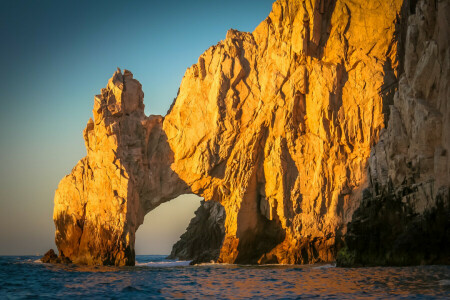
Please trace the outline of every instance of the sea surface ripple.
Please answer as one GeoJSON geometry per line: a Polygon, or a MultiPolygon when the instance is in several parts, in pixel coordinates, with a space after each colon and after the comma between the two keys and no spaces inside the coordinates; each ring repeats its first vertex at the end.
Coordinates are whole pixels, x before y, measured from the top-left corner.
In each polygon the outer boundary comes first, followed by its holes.
{"type": "Polygon", "coordinates": [[[79,298],[102,299],[163,299],[167,298],[196,299],[212,298],[217,299],[259,299],[263,298],[278,299],[314,298],[337,299],[425,299],[450,298],[450,266],[384,267],[360,268],[336,268],[332,265],[282,266],[278,265],[256,266],[208,264],[189,266],[188,262],[170,261],[163,256],[148,255],[138,257],[136,267],[94,267],[53,265],[40,263],[38,256],[0,256],[0,299],[23,299],[38,298],[42,299],[79,298]]]}

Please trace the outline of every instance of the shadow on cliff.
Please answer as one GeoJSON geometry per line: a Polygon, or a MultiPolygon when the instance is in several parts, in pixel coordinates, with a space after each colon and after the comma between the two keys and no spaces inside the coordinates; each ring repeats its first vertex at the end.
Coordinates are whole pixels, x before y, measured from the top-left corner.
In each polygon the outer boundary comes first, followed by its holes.
{"type": "Polygon", "coordinates": [[[146,214],[162,203],[169,201],[183,194],[192,194],[192,191],[186,182],[181,179],[171,166],[174,161],[174,153],[171,148],[166,134],[162,127],[164,118],[159,116],[150,116],[147,122],[144,126],[146,127],[145,148],[145,157],[147,161],[143,162],[147,169],[145,174],[151,174],[148,184],[141,189],[141,202],[145,205],[144,209],[146,214]],[[159,201],[153,203],[151,200],[155,195],[156,192],[159,197],[159,201]],[[157,119],[157,123],[153,121],[152,117],[157,119]]]}
{"type": "Polygon", "coordinates": [[[405,0],[402,5],[399,15],[396,20],[394,38],[397,42],[397,49],[392,49],[392,46],[388,48],[386,55],[387,58],[383,65],[384,77],[384,81],[380,90],[380,94],[383,100],[383,106],[382,110],[384,117],[385,128],[388,123],[390,110],[389,106],[394,104],[394,97],[395,93],[398,89],[398,84],[400,76],[405,72],[404,65],[406,48],[405,50],[408,23],[408,17],[413,14],[415,14],[415,10],[418,0],[405,0]],[[393,50],[397,52],[396,62],[393,62],[389,56],[393,50]],[[395,70],[396,63],[397,65],[395,70]]]}
{"type": "MultiPolygon", "coordinates": [[[[181,235],[180,240],[174,244],[169,258],[187,260],[191,260],[195,263],[208,262],[212,260],[217,260],[224,236],[225,210],[221,204],[213,200],[202,201],[200,207],[196,210],[195,215],[191,220],[189,225],[185,232],[181,235]]],[[[174,153],[171,148],[166,134],[162,128],[163,118],[156,125],[152,124],[147,124],[146,149],[147,164],[149,168],[148,172],[154,175],[152,185],[161,188],[157,191],[161,196],[160,201],[153,203],[145,199],[151,199],[155,191],[150,189],[144,190],[142,198],[145,205],[144,209],[146,214],[151,211],[161,204],[169,201],[181,195],[188,194],[194,194],[188,184],[180,178],[178,174],[170,167],[174,161],[174,153]]]]}
{"type": "MultiPolygon", "coordinates": [[[[395,265],[450,264],[450,252],[448,240],[450,239],[450,192],[449,188],[434,190],[434,181],[407,183],[406,179],[401,185],[395,185],[390,178],[386,184],[377,182],[370,182],[370,187],[363,192],[363,199],[360,206],[354,212],[345,237],[346,247],[339,252],[337,263],[341,266],[366,266],[395,265]],[[417,209],[417,201],[422,197],[426,197],[427,206],[421,211],[417,209]],[[431,191],[429,196],[422,191],[426,189],[431,191]]],[[[398,43],[397,61],[393,62],[388,58],[384,64],[384,82],[380,90],[380,94],[383,100],[383,109],[386,127],[389,119],[389,105],[393,104],[394,95],[398,89],[398,80],[395,70],[399,77],[405,72],[404,68],[406,51],[406,38],[409,15],[414,14],[418,0],[405,0],[401,9],[400,16],[397,20],[395,38],[398,43]],[[397,66],[397,70],[393,69],[397,66]]],[[[391,54],[392,49],[388,49],[387,56],[391,54]]],[[[393,158],[387,157],[388,163],[393,158]]]]}
{"type": "Polygon", "coordinates": [[[337,0],[315,0],[315,6],[316,8],[313,13],[314,22],[312,30],[311,39],[308,43],[308,56],[316,58],[320,60],[323,58],[324,53],[324,49],[328,41],[330,34],[331,23],[332,15],[335,9],[337,0]]]}
{"type": "Polygon", "coordinates": [[[448,241],[450,237],[450,220],[449,191],[436,195],[436,206],[427,210],[421,215],[416,213],[413,208],[403,201],[403,195],[412,192],[406,188],[398,195],[391,191],[386,190],[381,194],[375,197],[368,195],[353,215],[352,220],[348,227],[348,232],[345,238],[347,247],[340,251],[337,259],[339,266],[370,266],[393,265],[450,264],[450,247],[448,241]]]}
{"type": "MultiPolygon", "coordinates": [[[[256,263],[278,263],[275,256],[271,262],[270,260],[260,261],[263,256],[268,253],[284,240],[286,235],[276,212],[273,215],[273,219],[269,219],[261,214],[260,209],[261,201],[265,201],[264,196],[258,191],[262,188],[257,186],[264,183],[257,183],[256,175],[252,177],[249,187],[255,187],[248,189],[243,198],[238,216],[237,226],[238,230],[236,235],[239,241],[237,247],[238,253],[234,263],[258,264],[256,263]]],[[[276,208],[277,203],[274,204],[276,208]]]]}
{"type": "Polygon", "coordinates": [[[215,201],[206,201],[202,200],[199,208],[195,211],[195,215],[191,220],[187,228],[185,233],[182,234],[178,242],[174,243],[171,253],[168,258],[173,259],[192,260],[191,264],[196,264],[204,262],[216,261],[219,257],[220,251],[225,235],[225,217],[226,215],[224,207],[219,203],[215,201]]]}
{"type": "Polygon", "coordinates": [[[244,194],[242,198],[240,209],[237,216],[237,231],[236,236],[238,240],[237,249],[237,254],[234,263],[248,263],[252,264],[263,263],[278,263],[276,256],[272,256],[269,260],[264,256],[285,240],[286,234],[276,210],[278,203],[274,202],[272,207],[265,194],[264,155],[264,150],[268,135],[268,129],[264,128],[260,133],[257,144],[260,149],[255,150],[257,154],[255,165],[244,194]],[[265,205],[265,216],[262,208],[265,205]]]}

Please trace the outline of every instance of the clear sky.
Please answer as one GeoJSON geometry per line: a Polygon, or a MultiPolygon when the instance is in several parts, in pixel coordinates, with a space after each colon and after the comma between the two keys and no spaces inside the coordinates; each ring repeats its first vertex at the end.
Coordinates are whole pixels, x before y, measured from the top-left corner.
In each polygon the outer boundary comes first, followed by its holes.
{"type": "MultiPolygon", "coordinates": [[[[142,84],[145,95],[146,114],[165,114],[177,93],[178,87],[186,68],[196,62],[201,53],[224,38],[229,28],[251,32],[270,12],[273,0],[220,0],[112,1],[46,1],[2,0],[0,4],[0,185],[0,255],[17,255],[43,253],[54,245],[54,228],[52,217],[54,191],[58,183],[86,153],[81,133],[92,114],[93,98],[105,85],[117,67],[129,69],[142,84]]],[[[147,216],[144,224],[137,232],[137,254],[166,254],[185,228],[199,203],[196,197],[181,196],[181,198],[163,205],[147,216]]]]}

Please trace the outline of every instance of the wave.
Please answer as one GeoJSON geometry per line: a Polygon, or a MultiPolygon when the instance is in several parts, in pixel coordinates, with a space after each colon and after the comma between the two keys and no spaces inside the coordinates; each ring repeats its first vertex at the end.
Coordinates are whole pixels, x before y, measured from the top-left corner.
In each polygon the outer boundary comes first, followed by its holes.
{"type": "Polygon", "coordinates": [[[443,279],[445,280],[440,280],[439,283],[439,285],[443,286],[447,286],[450,285],[450,280],[443,279]]]}
{"type": "Polygon", "coordinates": [[[189,266],[189,265],[191,261],[167,261],[147,262],[143,262],[141,263],[137,261],[135,263],[136,266],[156,267],[172,267],[189,266]]]}
{"type": "Polygon", "coordinates": [[[324,264],[326,265],[322,265],[315,267],[312,268],[314,269],[323,269],[334,268],[337,266],[334,264],[324,264]]]}

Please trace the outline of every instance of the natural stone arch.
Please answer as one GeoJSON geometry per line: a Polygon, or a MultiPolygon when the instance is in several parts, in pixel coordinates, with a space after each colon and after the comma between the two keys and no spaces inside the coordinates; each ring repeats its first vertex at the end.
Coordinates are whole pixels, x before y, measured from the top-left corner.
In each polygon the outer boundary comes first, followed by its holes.
{"type": "Polygon", "coordinates": [[[275,2],[271,14],[251,34],[230,30],[224,40],[207,50],[192,67],[187,70],[180,87],[180,91],[167,116],[144,116],[142,88],[129,71],[115,73],[108,85],[95,100],[94,119],[89,121],[84,133],[88,154],[59,185],[55,198],[56,243],[61,253],[77,263],[129,265],[134,263],[134,235],[145,214],[159,204],[184,193],[193,193],[221,204],[225,210],[224,237],[217,262],[284,263],[303,263],[334,260],[347,224],[359,203],[362,191],[367,185],[367,161],[384,125],[382,87],[392,84],[383,72],[386,60],[396,63],[395,21],[402,4],[401,0],[378,2],[319,1],[311,2],[279,0],[275,2]],[[309,15],[313,41],[305,41],[304,12],[309,15]],[[361,34],[361,27],[371,34],[361,34]],[[303,47],[306,43],[308,49],[306,56],[303,47]]]}
{"type": "Polygon", "coordinates": [[[143,94],[141,85],[130,72],[118,70],[109,81],[107,87],[96,97],[93,112],[94,120],[90,119],[84,132],[87,156],[78,163],[69,175],[62,180],[55,195],[54,217],[56,228],[56,241],[61,255],[65,255],[76,263],[95,264],[134,265],[134,242],[136,229],[143,223],[145,214],[162,203],[183,194],[190,193],[190,189],[170,168],[173,156],[162,128],[162,116],[146,117],[144,113],[143,94]]]}
{"type": "MultiPolygon", "coordinates": [[[[54,219],[56,227],[56,242],[61,256],[65,256],[75,263],[84,264],[135,265],[135,233],[143,222],[146,214],[162,204],[184,194],[192,193],[191,189],[171,168],[174,157],[162,127],[163,118],[159,116],[145,116],[144,110],[142,86],[133,76],[131,72],[117,70],[102,93],[96,96],[93,113],[94,120],[90,119],[84,132],[87,154],[60,183],[55,195],[54,219]]],[[[184,251],[174,249],[172,256],[190,260],[200,254],[210,260],[216,258],[207,255],[211,250],[215,253],[220,248],[223,238],[224,211],[220,204],[207,203],[203,201],[194,219],[201,223],[203,231],[201,244],[192,239],[179,241],[192,257],[185,256],[184,251]]],[[[199,230],[190,226],[191,231],[199,230]]]]}

